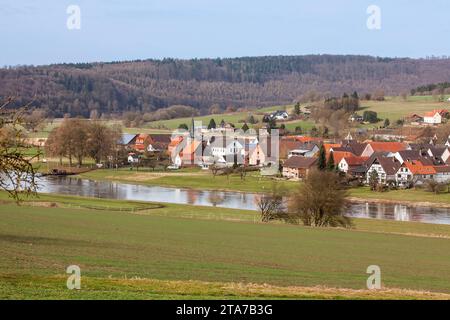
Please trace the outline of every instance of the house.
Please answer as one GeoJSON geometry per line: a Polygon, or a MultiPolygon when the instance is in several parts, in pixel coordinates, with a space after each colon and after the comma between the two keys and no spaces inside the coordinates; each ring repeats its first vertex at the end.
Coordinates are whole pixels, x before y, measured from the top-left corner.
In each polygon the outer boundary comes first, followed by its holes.
{"type": "Polygon", "coordinates": [[[386,152],[395,153],[399,151],[404,150],[410,149],[408,145],[404,143],[398,142],[369,142],[360,156],[365,157],[370,157],[373,153],[378,152],[386,152]]]}
{"type": "Polygon", "coordinates": [[[436,174],[434,178],[437,182],[442,183],[448,183],[450,180],[450,166],[446,165],[447,166],[435,166],[434,168],[436,172],[436,174]]]}
{"type": "Polygon", "coordinates": [[[439,110],[435,110],[425,113],[424,117],[423,118],[423,122],[429,124],[441,124],[442,122],[442,116],[439,110]]]}
{"type": "Polygon", "coordinates": [[[287,159],[290,151],[298,149],[301,149],[304,145],[304,143],[296,140],[295,138],[287,137],[282,137],[284,138],[280,139],[279,146],[279,153],[280,159],[287,159]]]}
{"type": "Polygon", "coordinates": [[[168,134],[152,134],[148,137],[150,138],[149,140],[148,151],[159,151],[168,150],[168,147],[171,142],[171,136],[168,134]]]}
{"type": "MultiPolygon", "coordinates": [[[[135,140],[134,150],[141,152],[142,152],[146,151],[144,146],[150,142],[150,138],[148,134],[138,134],[135,140]]],[[[150,151],[149,149],[148,151],[150,151]]]]}
{"type": "Polygon", "coordinates": [[[364,157],[351,156],[347,156],[342,158],[340,162],[337,163],[337,166],[340,171],[354,176],[364,176],[366,171],[365,163],[370,158],[364,157]]]}
{"type": "Polygon", "coordinates": [[[183,141],[184,137],[182,136],[177,136],[172,139],[171,140],[167,147],[168,152],[170,155],[175,151],[179,144],[183,141]]]}
{"type": "Polygon", "coordinates": [[[285,111],[279,110],[269,115],[269,116],[271,119],[279,121],[287,120],[289,118],[289,114],[285,111]]]}
{"type": "Polygon", "coordinates": [[[230,141],[229,137],[222,135],[217,136],[212,136],[207,143],[207,147],[205,148],[204,155],[223,159],[227,163],[231,165],[239,163],[244,163],[245,150],[242,139],[235,138],[230,141]]]}
{"type": "MultiPolygon", "coordinates": [[[[333,154],[333,160],[336,165],[338,165],[344,157],[354,157],[356,156],[352,153],[347,151],[336,151],[332,150],[329,152],[333,154]]],[[[326,155],[327,160],[327,162],[330,156],[331,155],[326,155]]]]}
{"type": "Polygon", "coordinates": [[[257,145],[253,147],[249,150],[248,163],[249,165],[256,166],[262,166],[266,165],[266,155],[262,147],[258,144],[257,145]]]}
{"type": "Polygon", "coordinates": [[[286,160],[283,164],[283,169],[282,173],[284,177],[291,179],[302,179],[306,177],[309,173],[311,169],[315,167],[318,158],[310,158],[299,156],[294,156],[286,160]]]}
{"type": "Polygon", "coordinates": [[[418,123],[416,124],[423,122],[424,118],[421,116],[417,114],[413,114],[408,117],[409,122],[414,123],[418,123]]]}
{"type": "Polygon", "coordinates": [[[356,156],[361,156],[367,145],[367,143],[360,143],[356,141],[352,140],[345,140],[341,142],[341,146],[339,148],[333,147],[332,150],[335,151],[343,151],[352,153],[356,156]]]}
{"type": "Polygon", "coordinates": [[[129,153],[128,156],[127,160],[129,164],[135,164],[139,163],[139,156],[135,153],[129,153]]]}
{"type": "Polygon", "coordinates": [[[411,161],[407,161],[402,164],[398,170],[396,174],[396,181],[398,186],[402,187],[406,187],[410,184],[414,184],[418,181],[422,181],[428,179],[433,179],[436,174],[436,171],[434,167],[430,165],[425,165],[420,161],[413,160],[411,161]]]}
{"type": "MultiPolygon", "coordinates": [[[[182,150],[179,155],[180,158],[178,162],[180,162],[184,166],[191,166],[200,163],[202,163],[202,151],[203,146],[202,145],[202,141],[194,139],[187,139],[186,144],[182,150]]],[[[176,156],[174,160],[172,161],[177,161],[176,156]]]]}
{"type": "Polygon", "coordinates": [[[318,145],[314,143],[304,143],[296,146],[296,149],[290,150],[288,152],[288,158],[295,156],[314,157],[319,151],[320,149],[318,145]]]}
{"type": "Polygon", "coordinates": [[[367,164],[366,182],[369,183],[371,175],[373,171],[377,172],[378,176],[378,182],[382,184],[396,183],[396,175],[401,165],[396,159],[395,157],[376,156],[371,158],[367,164]]]}

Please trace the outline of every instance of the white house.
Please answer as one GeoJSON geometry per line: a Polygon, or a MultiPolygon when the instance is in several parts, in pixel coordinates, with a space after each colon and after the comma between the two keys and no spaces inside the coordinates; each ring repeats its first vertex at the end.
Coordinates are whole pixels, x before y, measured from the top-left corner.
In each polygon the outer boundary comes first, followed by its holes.
{"type": "Polygon", "coordinates": [[[289,114],[285,111],[277,111],[271,114],[271,118],[279,121],[286,120],[289,118],[289,114]]]}
{"type": "Polygon", "coordinates": [[[243,162],[244,157],[245,155],[245,151],[244,147],[239,140],[235,139],[230,142],[230,141],[225,138],[227,137],[219,136],[215,137],[213,141],[209,143],[207,147],[204,152],[204,156],[211,156],[217,159],[222,159],[226,161],[224,162],[230,163],[239,162],[243,162]]]}
{"type": "Polygon", "coordinates": [[[137,163],[139,162],[139,158],[138,155],[134,154],[135,153],[130,153],[128,156],[128,163],[133,164],[137,163]]]}
{"type": "Polygon", "coordinates": [[[394,156],[389,158],[385,157],[378,157],[374,158],[371,164],[369,164],[366,176],[367,183],[369,183],[372,172],[376,171],[378,175],[378,183],[385,184],[391,182],[396,182],[396,176],[397,172],[401,165],[394,156]]]}
{"type": "Polygon", "coordinates": [[[442,122],[442,117],[439,111],[435,110],[430,112],[425,113],[423,120],[424,118],[424,123],[431,124],[441,124],[442,122]]]}

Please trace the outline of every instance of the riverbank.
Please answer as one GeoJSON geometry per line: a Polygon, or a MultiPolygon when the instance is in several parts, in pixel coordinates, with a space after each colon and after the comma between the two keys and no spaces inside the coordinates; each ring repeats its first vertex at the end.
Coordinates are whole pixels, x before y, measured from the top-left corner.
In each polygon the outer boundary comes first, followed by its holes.
{"type": "Polygon", "coordinates": [[[260,223],[256,212],[241,210],[163,204],[150,208],[143,208],[140,202],[48,195],[40,195],[39,199],[29,199],[19,207],[9,200],[5,193],[0,193],[0,292],[2,298],[96,299],[107,298],[217,298],[280,298],[357,299],[384,298],[415,299],[437,297],[447,299],[450,292],[450,226],[361,219],[354,219],[354,229],[311,228],[280,223],[260,223]],[[367,278],[366,267],[372,264],[378,264],[382,270],[383,291],[371,292],[364,290],[367,278]],[[64,289],[66,279],[65,268],[71,264],[79,264],[83,276],[82,289],[76,292],[64,289]],[[121,207],[133,208],[137,210],[120,211],[121,207]]]}
{"type": "MultiPolygon", "coordinates": [[[[210,190],[244,192],[261,193],[270,191],[274,183],[283,188],[288,192],[296,189],[299,185],[299,181],[290,181],[265,177],[261,177],[258,172],[250,172],[243,181],[239,175],[221,176],[213,177],[211,173],[195,169],[188,169],[184,171],[176,172],[158,172],[101,169],[80,174],[78,177],[88,179],[102,181],[112,181],[154,186],[174,187],[199,190],[210,190]]],[[[401,190],[395,190],[384,192],[377,192],[371,191],[367,186],[349,189],[349,200],[357,202],[371,202],[401,204],[412,206],[432,207],[441,208],[450,208],[450,193],[442,193],[437,195],[433,193],[422,190],[413,189],[401,190]]]]}

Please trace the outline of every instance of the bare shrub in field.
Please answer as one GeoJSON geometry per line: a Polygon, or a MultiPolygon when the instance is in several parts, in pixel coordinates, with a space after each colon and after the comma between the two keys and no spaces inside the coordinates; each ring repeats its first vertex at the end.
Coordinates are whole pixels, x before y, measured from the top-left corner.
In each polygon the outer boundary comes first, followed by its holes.
{"type": "Polygon", "coordinates": [[[344,216],[344,210],[346,206],[346,197],[347,193],[340,183],[338,174],[328,171],[312,170],[290,199],[288,211],[285,218],[290,222],[302,222],[305,226],[327,227],[351,227],[351,222],[350,218],[344,216]]]}

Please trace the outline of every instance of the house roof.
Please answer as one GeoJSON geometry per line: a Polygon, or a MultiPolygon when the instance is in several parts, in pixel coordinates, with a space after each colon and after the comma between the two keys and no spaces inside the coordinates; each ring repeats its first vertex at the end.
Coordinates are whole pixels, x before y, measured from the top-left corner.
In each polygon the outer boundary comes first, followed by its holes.
{"type": "Polygon", "coordinates": [[[347,149],[345,150],[351,152],[356,156],[360,156],[365,149],[367,145],[366,143],[361,143],[354,141],[343,141],[342,146],[342,147],[347,149]]]}
{"type": "Polygon", "coordinates": [[[448,113],[448,110],[444,109],[435,109],[435,110],[427,112],[424,115],[424,117],[433,117],[437,114],[441,115],[442,116],[443,116],[448,113]]]}
{"type": "Polygon", "coordinates": [[[381,152],[379,151],[386,152],[396,152],[407,149],[407,144],[399,142],[370,142],[369,144],[375,152],[381,152]]]}
{"type": "Polygon", "coordinates": [[[429,149],[434,157],[441,157],[448,148],[446,147],[439,147],[433,146],[429,148],[429,149]]]}
{"type": "Polygon", "coordinates": [[[420,149],[416,149],[414,150],[404,150],[398,151],[398,153],[404,161],[409,160],[417,160],[423,157],[420,149]]]}
{"type": "Polygon", "coordinates": [[[434,168],[437,173],[446,173],[450,172],[450,166],[446,165],[447,166],[435,166],[434,168]]]}
{"type": "Polygon", "coordinates": [[[127,145],[133,143],[133,140],[138,136],[135,134],[122,134],[121,138],[119,139],[119,143],[123,145],[127,145]]]}
{"type": "Polygon", "coordinates": [[[352,156],[348,156],[350,157],[345,157],[341,160],[345,160],[349,167],[350,166],[360,166],[364,164],[369,158],[370,157],[364,157],[352,156]]]}
{"type": "Polygon", "coordinates": [[[423,165],[420,161],[406,161],[403,165],[407,167],[413,174],[434,174],[437,172],[436,171],[433,166],[427,166],[423,165]]]}
{"type": "Polygon", "coordinates": [[[323,145],[325,149],[327,155],[329,155],[330,150],[332,149],[334,150],[336,148],[340,148],[341,146],[341,144],[337,143],[324,143],[323,145]]]}
{"type": "Polygon", "coordinates": [[[344,151],[333,151],[333,159],[335,164],[336,164],[340,163],[343,158],[348,157],[354,157],[355,155],[353,153],[344,151]]]}
{"type": "Polygon", "coordinates": [[[169,144],[171,141],[171,135],[167,134],[151,134],[150,137],[153,143],[169,144]]]}
{"type": "Polygon", "coordinates": [[[440,116],[440,114],[437,110],[433,110],[433,111],[426,112],[424,115],[424,117],[433,117],[437,114],[439,114],[440,116]]]}
{"type": "Polygon", "coordinates": [[[306,157],[300,156],[292,156],[292,157],[285,161],[283,165],[284,167],[291,168],[304,169],[308,169],[312,167],[317,161],[317,158],[306,157]]]}
{"type": "Polygon", "coordinates": [[[195,152],[199,146],[200,146],[202,142],[198,140],[194,140],[182,150],[183,155],[188,154],[190,154],[195,153],[195,152]]]}
{"type": "Polygon", "coordinates": [[[397,158],[393,157],[377,156],[375,157],[371,157],[371,158],[368,163],[368,167],[369,167],[376,162],[378,162],[386,173],[388,175],[392,175],[396,173],[401,166],[400,162],[395,159],[397,158]]]}

